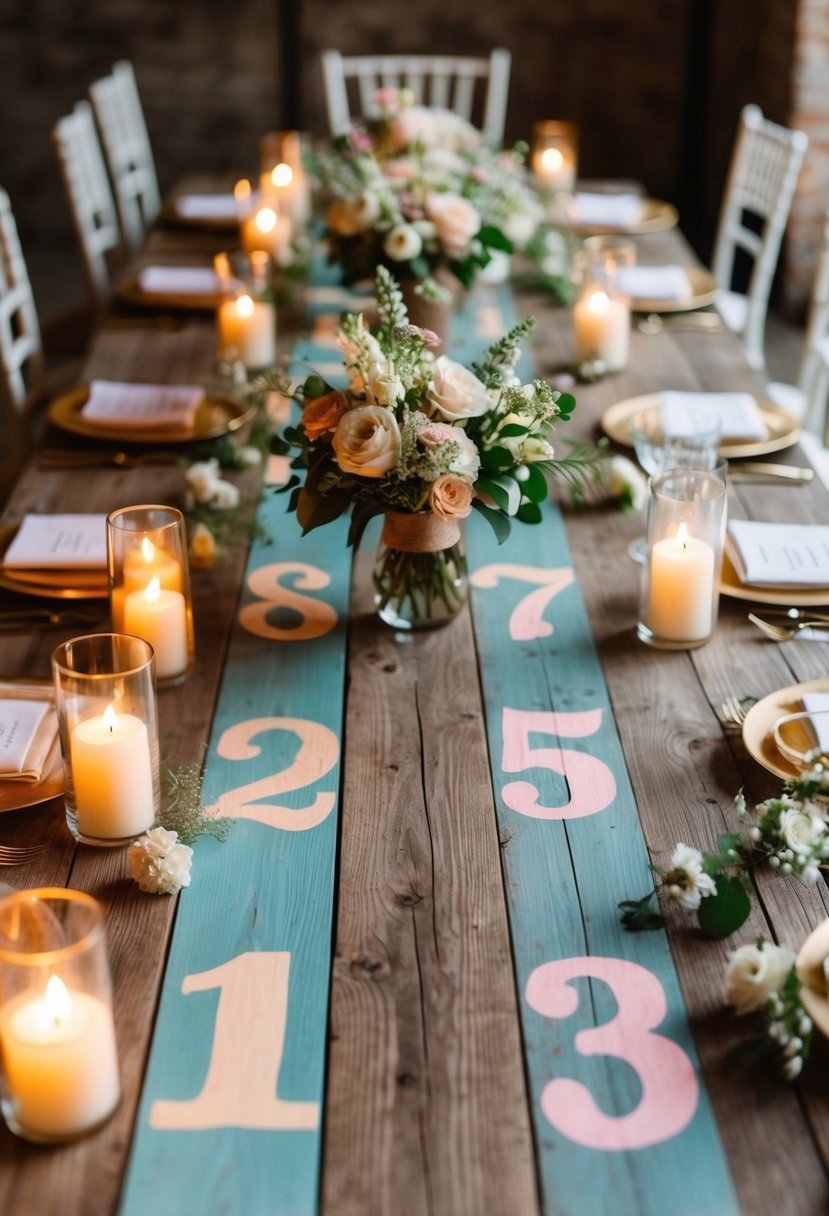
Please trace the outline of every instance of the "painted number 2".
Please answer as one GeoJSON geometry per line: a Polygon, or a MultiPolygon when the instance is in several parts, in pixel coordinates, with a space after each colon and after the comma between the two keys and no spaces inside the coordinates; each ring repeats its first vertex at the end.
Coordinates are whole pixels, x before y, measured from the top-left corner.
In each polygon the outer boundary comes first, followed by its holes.
{"type": "Polygon", "coordinates": [[[609,985],[619,1009],[610,1023],[580,1031],[575,1038],[575,1048],[582,1056],[610,1056],[623,1060],[636,1071],[643,1091],[636,1109],[624,1116],[609,1116],[600,1109],[585,1085],[563,1077],[549,1082],[542,1091],[541,1108],[548,1122],[567,1138],[585,1147],[606,1151],[638,1149],[668,1140],[683,1130],[692,1119],[698,1102],[698,1082],[691,1061],[677,1044],[653,1031],[662,1023],[668,1009],[663,989],[655,975],[637,963],[606,957],[581,957],[545,963],[532,971],[526,987],[526,1000],[535,1011],[549,1018],[564,1019],[577,1012],[579,997],[569,981],[578,977],[598,978],[609,985]]]}
{"type": "Polygon", "coordinates": [[[182,1100],[155,1100],[150,1110],[150,1126],[155,1129],[185,1131],[229,1127],[269,1130],[315,1130],[319,1122],[319,1103],[279,1099],[277,1089],[283,1053],[287,1016],[290,952],[246,952],[211,970],[186,976],[181,987],[184,994],[220,989],[210,1061],[202,1090],[195,1098],[182,1100]]]}
{"type": "Polygon", "coordinates": [[[530,745],[530,734],[538,733],[567,738],[583,738],[596,733],[600,728],[603,710],[599,709],[575,712],[532,711],[504,707],[502,719],[503,746],[501,771],[508,773],[520,772],[530,768],[546,768],[565,777],[569,787],[570,797],[567,803],[553,807],[540,805],[538,788],[526,781],[510,782],[503,787],[502,796],[506,805],[518,813],[533,818],[549,820],[564,820],[584,817],[606,809],[616,796],[616,783],[613,773],[603,761],[586,753],[555,747],[537,748],[530,745]]]}

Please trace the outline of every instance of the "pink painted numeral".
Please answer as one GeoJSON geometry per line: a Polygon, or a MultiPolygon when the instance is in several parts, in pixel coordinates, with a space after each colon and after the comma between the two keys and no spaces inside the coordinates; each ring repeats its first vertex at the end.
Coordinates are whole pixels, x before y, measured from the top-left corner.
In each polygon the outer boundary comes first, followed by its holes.
{"type": "Polygon", "coordinates": [[[571,567],[555,568],[539,568],[505,563],[487,565],[476,571],[471,577],[472,584],[477,587],[487,589],[496,587],[501,578],[510,578],[538,585],[538,590],[531,592],[522,599],[512,613],[509,622],[509,637],[514,640],[528,640],[550,636],[554,631],[554,624],[543,619],[543,613],[549,602],[574,580],[574,573],[571,567]]]}
{"type": "Polygon", "coordinates": [[[564,1019],[577,1012],[579,996],[568,981],[584,976],[603,980],[610,988],[619,1008],[615,1017],[603,1025],[579,1031],[574,1040],[576,1049],[582,1056],[611,1056],[624,1061],[636,1071],[643,1090],[635,1109],[623,1117],[604,1114],[585,1085],[568,1078],[554,1079],[543,1088],[540,1107],[550,1124],[569,1139],[588,1148],[609,1151],[632,1150],[663,1142],[679,1134],[692,1119],[698,1103],[699,1085],[691,1060],[677,1044],[654,1031],[666,1017],[667,1005],[662,985],[652,973],[637,963],[608,957],[582,957],[544,963],[532,972],[526,986],[526,1000],[535,1011],[549,1018],[564,1019]]]}
{"type": "Polygon", "coordinates": [[[319,1123],[319,1103],[279,1099],[277,1091],[286,1030],[291,955],[287,952],[245,952],[210,970],[186,976],[181,987],[184,994],[220,989],[211,1053],[205,1081],[199,1095],[189,1100],[154,1100],[150,1113],[150,1126],[155,1129],[184,1131],[228,1127],[268,1130],[315,1130],[319,1123]]]}
{"type": "Polygon", "coordinates": [[[570,796],[568,802],[552,807],[540,805],[538,788],[526,781],[511,782],[504,786],[502,796],[507,806],[518,813],[537,819],[558,820],[581,818],[605,810],[616,796],[616,782],[612,772],[602,760],[588,754],[558,747],[535,748],[530,745],[530,735],[535,732],[566,738],[583,738],[596,733],[600,727],[603,712],[601,708],[577,712],[530,711],[504,707],[502,719],[503,746],[501,767],[504,773],[521,772],[530,768],[546,768],[566,778],[570,796]]]}
{"type": "Polygon", "coordinates": [[[324,601],[301,594],[292,588],[282,585],[281,578],[286,575],[294,575],[294,587],[303,590],[321,590],[330,584],[330,576],[316,567],[300,562],[281,562],[266,565],[252,572],[248,578],[248,587],[259,599],[242,607],[239,613],[239,623],[251,634],[268,639],[282,641],[306,641],[328,634],[337,624],[337,614],[334,608],[324,601]],[[288,608],[298,613],[301,619],[295,626],[281,627],[270,623],[267,616],[271,610],[279,607],[288,608]]]}
{"type": "Polygon", "coordinates": [[[339,742],[334,732],[324,725],[310,720],[275,717],[264,717],[238,723],[223,732],[216,751],[223,758],[242,761],[261,755],[261,747],[251,741],[259,734],[271,730],[291,731],[300,738],[300,745],[292,763],[286,768],[263,778],[225,791],[207,812],[217,816],[250,819],[281,830],[300,831],[315,827],[329,815],[335,804],[336,796],[333,791],[319,792],[310,806],[298,809],[257,801],[279,794],[300,789],[323,777],[336,765],[339,755],[339,742]]]}

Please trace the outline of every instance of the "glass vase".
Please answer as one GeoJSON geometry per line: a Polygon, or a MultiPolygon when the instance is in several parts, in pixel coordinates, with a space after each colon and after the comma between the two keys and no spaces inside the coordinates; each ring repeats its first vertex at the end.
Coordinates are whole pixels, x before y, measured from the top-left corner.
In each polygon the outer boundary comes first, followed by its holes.
{"type": "Polygon", "coordinates": [[[462,524],[455,521],[442,521],[431,513],[411,514],[387,512],[373,574],[374,600],[380,620],[396,629],[409,631],[435,628],[450,622],[465,605],[468,592],[467,565],[462,524]]]}

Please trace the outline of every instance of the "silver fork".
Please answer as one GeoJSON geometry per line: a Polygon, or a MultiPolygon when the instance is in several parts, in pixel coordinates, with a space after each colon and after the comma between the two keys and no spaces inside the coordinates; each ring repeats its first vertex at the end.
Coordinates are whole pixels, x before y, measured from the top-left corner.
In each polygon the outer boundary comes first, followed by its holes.
{"type": "Polygon", "coordinates": [[[779,642],[790,640],[795,637],[804,629],[811,628],[824,630],[829,629],[829,621],[821,619],[803,619],[787,625],[778,625],[763,619],[752,613],[748,613],[748,619],[772,640],[779,642]]]}
{"type": "Polygon", "coordinates": [[[23,846],[10,846],[0,844],[0,866],[6,866],[24,864],[37,858],[43,851],[43,845],[23,846]]]}
{"type": "Polygon", "coordinates": [[[736,731],[741,731],[746,717],[746,710],[741,701],[735,696],[729,696],[721,705],[721,714],[725,725],[730,729],[736,731]]]}

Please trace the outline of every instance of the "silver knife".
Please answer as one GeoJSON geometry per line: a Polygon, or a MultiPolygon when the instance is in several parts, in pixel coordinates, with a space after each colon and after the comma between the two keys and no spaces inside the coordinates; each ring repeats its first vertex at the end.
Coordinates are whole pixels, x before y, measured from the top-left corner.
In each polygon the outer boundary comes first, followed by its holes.
{"type": "Polygon", "coordinates": [[[814,477],[814,470],[809,467],[801,467],[763,462],[752,462],[740,461],[739,464],[729,465],[727,476],[729,481],[734,482],[758,483],[763,482],[781,482],[796,485],[802,485],[811,482],[814,477]]]}

